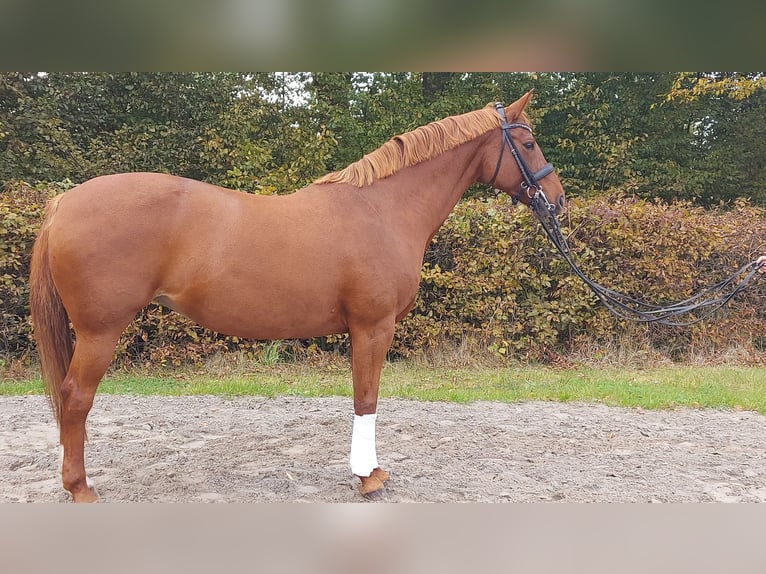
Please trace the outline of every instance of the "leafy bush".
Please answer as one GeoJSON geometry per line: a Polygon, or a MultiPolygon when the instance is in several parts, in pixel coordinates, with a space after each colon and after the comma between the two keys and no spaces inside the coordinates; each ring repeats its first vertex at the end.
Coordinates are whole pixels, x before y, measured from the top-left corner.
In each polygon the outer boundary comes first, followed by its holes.
{"type": "MultiPolygon", "coordinates": [[[[686,360],[701,349],[712,350],[736,346],[752,347],[764,340],[763,287],[759,282],[742,294],[714,319],[686,328],[633,324],[614,318],[583,285],[538,228],[538,224],[527,208],[510,209],[510,203],[467,199],[459,205],[436,236],[425,256],[422,286],[414,312],[404,321],[394,348],[405,356],[420,348],[440,345],[442,341],[468,338],[500,354],[549,362],[577,347],[606,348],[627,343],[659,351],[673,359],[686,360]]],[[[764,251],[764,210],[741,200],[728,210],[707,210],[684,203],[649,202],[614,193],[593,199],[572,201],[563,221],[574,259],[587,276],[604,285],[651,303],[666,303],[679,300],[723,278],[764,251]]]]}
{"type": "MultiPolygon", "coordinates": [[[[714,319],[686,328],[628,324],[610,315],[556,252],[527,208],[513,206],[505,197],[489,200],[471,197],[460,203],[433,239],[425,255],[421,287],[414,309],[398,327],[392,351],[393,356],[411,356],[449,344],[484,349],[499,357],[548,362],[559,362],[571,353],[584,350],[593,355],[607,353],[627,344],[677,360],[689,360],[699,353],[711,356],[737,346],[752,352],[753,361],[762,356],[766,335],[763,307],[764,285],[757,281],[714,319]]],[[[640,299],[660,303],[681,299],[721,279],[765,251],[766,211],[741,200],[728,209],[707,210],[684,203],[665,204],[612,193],[590,200],[573,200],[562,221],[575,261],[592,280],[640,299]]],[[[17,182],[0,193],[0,357],[29,357],[33,346],[28,315],[27,284],[29,257],[46,199],[69,185],[37,189],[17,182]]],[[[173,366],[201,362],[219,353],[234,351],[257,360],[270,361],[276,347],[213,333],[158,305],[145,308],[122,336],[116,352],[118,362],[173,366]]],[[[348,336],[332,336],[284,345],[279,356],[302,356],[348,350],[348,336]]]]}
{"type": "Polygon", "coordinates": [[[35,239],[44,207],[55,190],[32,188],[22,183],[16,183],[7,187],[0,196],[0,357],[19,355],[25,353],[30,343],[31,324],[28,318],[28,278],[31,249],[35,239]]]}
{"type": "MultiPolygon", "coordinates": [[[[681,202],[668,205],[660,201],[650,202],[613,194],[574,207],[571,211],[574,243],[582,253],[583,271],[595,280],[638,299],[660,304],[684,299],[729,275],[745,263],[754,259],[764,251],[764,209],[754,207],[744,200],[737,201],[731,209],[707,210],[681,202]]],[[[763,307],[764,285],[758,281],[714,318],[686,328],[648,325],[638,332],[632,330],[634,337],[641,333],[645,343],[674,359],[689,359],[693,353],[702,349],[720,349],[732,346],[750,346],[765,335],[763,307]]],[[[586,318],[577,337],[605,342],[617,340],[629,327],[600,307],[586,318]]]]}

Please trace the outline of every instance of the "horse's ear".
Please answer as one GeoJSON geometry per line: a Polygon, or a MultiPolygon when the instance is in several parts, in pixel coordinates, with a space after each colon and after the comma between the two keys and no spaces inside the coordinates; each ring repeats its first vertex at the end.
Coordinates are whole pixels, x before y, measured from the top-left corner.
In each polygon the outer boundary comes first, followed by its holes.
{"type": "Polygon", "coordinates": [[[524,95],[516,101],[505,108],[507,118],[509,122],[514,122],[522,114],[533,94],[534,90],[530,90],[524,95]]]}

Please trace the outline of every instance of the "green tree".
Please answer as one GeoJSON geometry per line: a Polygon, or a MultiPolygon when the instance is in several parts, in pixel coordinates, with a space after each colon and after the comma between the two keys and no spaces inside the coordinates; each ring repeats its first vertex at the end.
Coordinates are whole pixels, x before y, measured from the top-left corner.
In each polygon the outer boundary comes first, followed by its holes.
{"type": "MultiPolygon", "coordinates": [[[[443,117],[476,109],[494,101],[510,102],[531,88],[537,91],[530,113],[539,143],[559,173],[570,196],[600,194],[614,189],[644,197],[691,200],[707,205],[747,195],[756,203],[766,203],[766,183],[763,166],[766,154],[763,74],[711,73],[680,74],[666,73],[359,73],[319,72],[309,73],[0,73],[0,185],[13,181],[80,181],[105,173],[142,170],[163,171],[259,193],[285,193],[302,186],[323,173],[345,167],[395,135],[443,117]]],[[[480,186],[468,194],[484,193],[480,186]]]]}
{"type": "Polygon", "coordinates": [[[66,174],[77,171],[84,160],[73,139],[68,127],[57,114],[53,103],[48,96],[47,77],[40,74],[12,73],[0,73],[0,186],[4,187],[12,179],[26,179],[31,181],[64,179],[66,174]]]}
{"type": "Polygon", "coordinates": [[[762,136],[766,127],[766,78],[760,73],[679,73],[666,96],[666,105],[677,105],[694,112],[689,127],[691,139],[697,154],[692,170],[699,175],[700,187],[697,200],[704,204],[710,204],[722,201],[727,203],[739,197],[750,197],[755,203],[766,204],[766,142],[762,136]]]}
{"type": "Polygon", "coordinates": [[[100,174],[130,171],[161,171],[261,193],[292,191],[325,171],[324,158],[331,143],[313,128],[306,108],[285,85],[285,76],[271,73],[254,74],[238,73],[58,73],[50,74],[0,74],[0,175],[4,184],[11,180],[80,182],[100,174]]]}

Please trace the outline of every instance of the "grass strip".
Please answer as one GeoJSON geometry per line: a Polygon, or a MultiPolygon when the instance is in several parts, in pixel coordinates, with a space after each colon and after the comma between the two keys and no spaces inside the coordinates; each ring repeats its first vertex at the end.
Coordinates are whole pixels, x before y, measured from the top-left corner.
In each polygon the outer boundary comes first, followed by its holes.
{"type": "MultiPolygon", "coordinates": [[[[584,368],[563,370],[540,367],[472,368],[426,367],[394,362],[384,369],[380,391],[380,397],[397,397],[425,401],[472,402],[481,400],[507,402],[538,400],[595,402],[615,406],[660,409],[682,407],[751,410],[766,414],[766,370],[754,367],[708,367],[674,366],[642,370],[584,368]]],[[[313,368],[303,365],[278,365],[239,372],[219,374],[186,370],[171,371],[153,375],[142,372],[117,372],[109,374],[98,388],[100,393],[115,394],[181,396],[207,394],[227,396],[252,395],[272,397],[286,395],[311,397],[352,395],[350,368],[313,368]]],[[[43,394],[43,386],[39,379],[0,381],[0,395],[43,394]]]]}

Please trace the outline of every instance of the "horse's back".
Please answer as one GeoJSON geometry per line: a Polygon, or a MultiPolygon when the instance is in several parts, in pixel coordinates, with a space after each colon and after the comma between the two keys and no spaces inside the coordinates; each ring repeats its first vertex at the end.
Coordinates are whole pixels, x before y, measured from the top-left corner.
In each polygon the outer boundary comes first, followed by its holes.
{"type": "Polygon", "coordinates": [[[65,201],[82,214],[87,212],[91,215],[134,217],[140,214],[148,217],[150,210],[158,209],[171,210],[190,200],[198,201],[204,197],[216,201],[225,201],[226,196],[240,196],[242,192],[237,192],[195,180],[167,174],[137,172],[106,175],[91,179],[70,190],[64,194],[65,201]]]}

